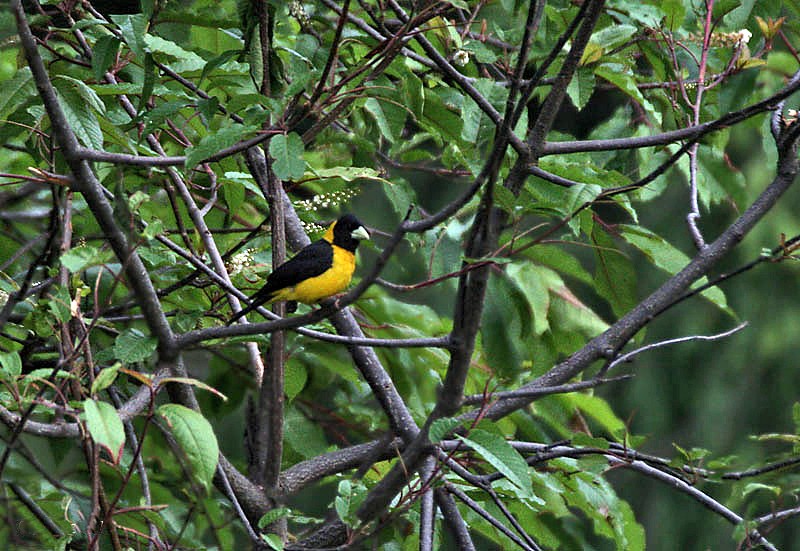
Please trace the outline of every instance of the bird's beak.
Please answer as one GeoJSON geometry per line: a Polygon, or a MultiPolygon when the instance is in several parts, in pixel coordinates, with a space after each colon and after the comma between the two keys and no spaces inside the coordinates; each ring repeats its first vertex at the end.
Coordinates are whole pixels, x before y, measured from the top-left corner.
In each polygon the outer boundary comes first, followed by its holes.
{"type": "Polygon", "coordinates": [[[364,226],[359,226],[358,228],[351,232],[351,238],[358,240],[370,240],[370,234],[364,226]]]}

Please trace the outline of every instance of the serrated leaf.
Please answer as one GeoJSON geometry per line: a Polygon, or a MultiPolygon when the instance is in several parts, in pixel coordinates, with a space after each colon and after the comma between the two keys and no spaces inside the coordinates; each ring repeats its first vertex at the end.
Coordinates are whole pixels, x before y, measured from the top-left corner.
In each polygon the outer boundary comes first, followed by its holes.
{"type": "Polygon", "coordinates": [[[123,424],[116,409],[110,403],[88,399],[83,402],[87,428],[95,443],[106,449],[116,465],[119,461],[125,441],[125,434],[123,424]]]}
{"type": "Polygon", "coordinates": [[[624,43],[636,34],[637,30],[636,26],[625,24],[617,24],[608,26],[593,34],[591,38],[592,42],[603,48],[606,52],[624,43]]]}
{"type": "Polygon", "coordinates": [[[435,91],[426,88],[423,114],[423,118],[420,122],[426,125],[433,135],[438,139],[446,143],[449,141],[458,144],[461,137],[463,123],[460,115],[449,108],[435,91]]]}
{"type": "Polygon", "coordinates": [[[343,166],[324,169],[311,169],[314,175],[322,179],[330,179],[337,178],[349,182],[358,179],[365,179],[378,181],[391,185],[391,182],[381,177],[375,169],[367,167],[356,167],[352,166],[346,167],[343,166]]]}
{"type": "Polygon", "coordinates": [[[101,369],[93,381],[91,389],[91,395],[95,395],[112,385],[116,378],[122,364],[116,361],[112,366],[101,369]]]}
{"type": "Polygon", "coordinates": [[[440,442],[443,439],[454,430],[462,425],[460,420],[453,418],[448,417],[437,419],[431,424],[429,431],[429,438],[432,443],[440,442]]]}
{"type": "Polygon", "coordinates": [[[198,144],[188,149],[185,164],[186,168],[192,169],[202,161],[214,155],[224,149],[234,145],[247,137],[250,133],[255,131],[255,128],[239,125],[233,125],[221,129],[213,133],[204,136],[198,144]]]}
{"type": "Polygon", "coordinates": [[[144,43],[151,52],[158,52],[166,54],[175,58],[178,60],[179,72],[200,70],[206,65],[206,61],[194,52],[186,50],[177,44],[173,42],[156,35],[149,34],[145,34],[143,38],[144,43]]]}
{"type": "Polygon", "coordinates": [[[609,302],[615,314],[621,316],[632,308],[636,303],[636,273],[629,258],[618,251],[614,242],[606,232],[596,226],[592,234],[593,240],[596,246],[595,250],[596,262],[595,280],[598,293],[609,302]]]}
{"type": "Polygon", "coordinates": [[[48,305],[50,311],[61,323],[66,323],[72,318],[71,303],[72,299],[68,290],[64,287],[58,287],[51,295],[48,305]]]}
{"type": "Polygon", "coordinates": [[[606,63],[595,68],[595,75],[604,79],[617,87],[640,104],[644,109],[648,115],[661,124],[662,120],[661,112],[655,109],[651,102],[645,98],[637,86],[637,84],[631,73],[630,69],[620,64],[614,64],[606,63]]]}
{"type": "Polygon", "coordinates": [[[219,397],[224,401],[228,400],[227,396],[215,388],[199,380],[188,377],[166,377],[159,380],[159,386],[169,383],[176,383],[190,385],[212,393],[219,397]]]}
{"type": "Polygon", "coordinates": [[[137,329],[130,328],[124,331],[116,337],[114,347],[114,354],[117,359],[126,364],[136,363],[150,358],[155,351],[157,347],[158,342],[156,338],[147,336],[137,329]]]}
{"type": "Polygon", "coordinates": [[[320,425],[311,421],[294,407],[290,407],[286,409],[284,429],[285,442],[296,452],[305,459],[309,459],[327,451],[328,445],[325,435],[320,425]]]}
{"type": "Polygon", "coordinates": [[[782,488],[779,486],[763,484],[764,483],[757,483],[753,482],[745,485],[741,492],[741,497],[746,497],[751,494],[755,492],[765,490],[771,493],[776,496],[780,496],[782,493],[782,488]]]}
{"type": "Polygon", "coordinates": [[[540,504],[545,502],[533,494],[530,475],[528,473],[528,466],[524,459],[505,439],[500,436],[481,429],[473,429],[467,437],[456,436],[480,455],[491,465],[506,477],[521,493],[521,497],[533,500],[540,504]]]}
{"type": "Polygon", "coordinates": [[[140,14],[134,15],[111,15],[110,18],[119,28],[125,42],[136,57],[142,60],[144,56],[146,46],[144,41],[147,25],[147,18],[140,14]]]}
{"type": "Polygon", "coordinates": [[[487,290],[487,299],[481,322],[481,333],[484,352],[486,359],[495,372],[502,378],[511,379],[519,372],[524,358],[522,339],[531,333],[532,319],[531,310],[526,298],[515,282],[502,273],[490,278],[487,290]]]}
{"type": "Polygon", "coordinates": [[[623,439],[626,431],[625,424],[616,414],[605,399],[590,394],[580,393],[573,393],[562,396],[562,399],[567,400],[584,414],[593,419],[603,427],[610,435],[619,440],[623,439]]]}
{"type": "Polygon", "coordinates": [[[163,417],[168,424],[172,434],[186,455],[195,476],[205,487],[209,488],[218,464],[219,456],[219,449],[217,440],[211,425],[202,414],[179,404],[164,404],[158,408],[158,414],[163,417]]]}
{"type": "Polygon", "coordinates": [[[0,354],[0,376],[5,379],[14,379],[21,374],[22,368],[21,358],[18,352],[4,352],[0,354]]]}
{"type": "Polygon", "coordinates": [[[421,116],[424,109],[424,86],[421,79],[414,73],[410,71],[403,74],[401,92],[405,103],[412,117],[417,118],[421,116]]]}
{"type": "Polygon", "coordinates": [[[219,99],[215,96],[208,98],[202,98],[197,101],[197,110],[201,117],[205,126],[208,130],[211,121],[217,113],[220,105],[219,99]]]}
{"type": "Polygon", "coordinates": [[[304,366],[297,362],[287,362],[284,374],[284,391],[288,401],[292,401],[304,388],[308,379],[308,374],[304,366]]]}
{"type": "Polygon", "coordinates": [[[92,51],[92,68],[96,81],[102,82],[105,74],[115,60],[121,42],[116,36],[108,35],[98,39],[95,44],[92,51]]]}
{"type": "Polygon", "coordinates": [[[140,118],[144,121],[144,127],[142,134],[146,135],[162,125],[164,121],[177,113],[189,104],[188,100],[184,99],[179,99],[166,102],[158,105],[152,109],[143,113],[140,118]]]}
{"type": "Polygon", "coordinates": [[[580,67],[573,78],[570,82],[567,89],[567,93],[575,106],[578,110],[582,110],[588,102],[594,90],[596,82],[593,71],[584,67],[580,67]]]}
{"type": "Polygon", "coordinates": [[[507,268],[506,273],[516,284],[527,299],[533,318],[532,330],[535,335],[541,335],[549,329],[548,315],[551,302],[551,290],[563,288],[564,284],[560,277],[548,268],[526,263],[522,264],[512,264],[507,268]]]}
{"type": "Polygon", "coordinates": [[[0,120],[5,120],[18,107],[35,95],[36,90],[30,69],[27,66],[18,71],[12,78],[4,82],[0,83],[0,120]]]}
{"type": "Polygon", "coordinates": [[[102,264],[110,258],[110,254],[95,247],[88,245],[84,245],[79,247],[73,248],[65,252],[60,259],[63,266],[73,273],[81,271],[88,267],[102,264]]]}
{"type": "MultiPolygon", "coordinates": [[[[647,256],[652,263],[672,276],[685,267],[690,261],[689,257],[673,246],[662,237],[640,226],[631,226],[624,223],[617,226],[621,231],[621,235],[625,240],[647,256]]],[[[728,311],[727,301],[723,292],[717,286],[703,292],[702,296],[723,310],[728,311]]],[[[695,284],[702,284],[708,279],[704,277],[695,284]]]]}
{"type": "Polygon", "coordinates": [[[674,247],[662,237],[642,227],[622,224],[617,226],[621,232],[621,236],[629,243],[645,254],[652,263],[672,276],[688,264],[689,260],[688,256],[674,247]]]}
{"type": "MultiPolygon", "coordinates": [[[[143,112],[147,107],[150,101],[151,96],[155,87],[157,69],[155,63],[152,52],[147,51],[144,56],[144,61],[142,71],[143,75],[141,91],[139,93],[139,99],[136,111],[138,114],[143,112]]],[[[141,134],[140,139],[143,137],[144,133],[141,134]]]]}
{"type": "Polygon", "coordinates": [[[365,110],[373,116],[383,137],[391,142],[397,141],[400,137],[405,121],[405,111],[389,100],[385,98],[370,97],[366,101],[364,106],[365,110]]]}
{"type": "Polygon", "coordinates": [[[208,61],[203,68],[198,84],[198,85],[211,73],[216,69],[224,65],[229,61],[236,58],[242,54],[241,50],[227,50],[208,61]]]}
{"type": "Polygon", "coordinates": [[[262,539],[269,547],[271,549],[275,551],[283,551],[284,547],[284,542],[278,534],[270,533],[266,534],[260,534],[262,539]]]}
{"type": "Polygon", "coordinates": [[[62,79],[54,79],[53,83],[56,89],[67,122],[79,140],[87,147],[95,149],[102,149],[103,143],[103,136],[97,116],[84,99],[71,84],[62,79]]]}
{"type": "Polygon", "coordinates": [[[550,268],[560,273],[577,279],[585,283],[592,283],[592,277],[581,264],[579,260],[572,255],[561,248],[556,246],[544,244],[540,244],[526,252],[526,256],[530,257],[536,263],[550,268]]]}
{"type": "Polygon", "coordinates": [[[263,529],[268,527],[274,523],[278,520],[282,518],[288,517],[291,511],[290,509],[283,507],[272,509],[266,513],[259,519],[257,524],[258,528],[263,529]]]}
{"type": "Polygon", "coordinates": [[[337,496],[334,501],[334,507],[340,519],[344,522],[349,518],[351,496],[352,490],[350,481],[346,479],[340,481],[337,490],[337,496]]]}
{"type": "Polygon", "coordinates": [[[269,151],[270,155],[274,160],[272,167],[277,177],[281,180],[294,180],[302,178],[304,174],[306,165],[303,155],[305,149],[301,138],[297,133],[293,132],[287,135],[280,134],[275,136],[270,140],[269,151]]]}

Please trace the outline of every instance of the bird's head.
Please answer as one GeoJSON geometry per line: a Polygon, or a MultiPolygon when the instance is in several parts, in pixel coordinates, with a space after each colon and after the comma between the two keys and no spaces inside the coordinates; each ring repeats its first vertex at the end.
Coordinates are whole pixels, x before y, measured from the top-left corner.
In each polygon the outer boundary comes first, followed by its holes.
{"type": "Polygon", "coordinates": [[[353,253],[357,248],[360,241],[370,238],[370,234],[362,223],[354,216],[350,214],[346,214],[341,217],[329,227],[324,236],[326,240],[353,253]]]}

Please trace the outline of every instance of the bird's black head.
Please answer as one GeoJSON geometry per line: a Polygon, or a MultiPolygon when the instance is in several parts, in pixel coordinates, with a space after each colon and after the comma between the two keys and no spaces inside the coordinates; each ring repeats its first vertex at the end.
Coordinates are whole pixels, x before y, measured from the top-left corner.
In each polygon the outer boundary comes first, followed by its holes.
{"type": "Polygon", "coordinates": [[[331,225],[326,233],[325,238],[334,244],[351,252],[355,252],[360,241],[370,237],[369,233],[363,224],[354,216],[350,214],[346,214],[341,217],[331,225]]]}

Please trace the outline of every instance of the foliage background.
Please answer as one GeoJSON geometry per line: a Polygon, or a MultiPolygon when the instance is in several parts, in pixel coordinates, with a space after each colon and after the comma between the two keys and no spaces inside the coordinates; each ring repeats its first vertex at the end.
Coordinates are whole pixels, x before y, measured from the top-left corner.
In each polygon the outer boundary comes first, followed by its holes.
{"type": "MultiPolygon", "coordinates": [[[[750,327],[726,339],[685,343],[644,353],[628,369],[636,378],[595,389],[614,409],[605,419],[597,402],[576,417],[572,400],[554,396],[536,401],[531,415],[516,414],[484,429],[541,443],[572,439],[587,428],[604,437],[624,420],[639,452],[686,461],[675,447],[711,451],[695,464],[729,465],[734,471],[794,456],[797,432],[796,317],[797,292],[795,262],[765,264],[723,284],[730,310],[750,327]],[[748,436],[766,433],[784,435],[759,441],[748,436]]],[[[289,186],[297,205],[322,193],[339,192],[322,211],[300,211],[305,222],[334,218],[340,211],[354,211],[371,227],[391,233],[412,202],[432,213],[457,197],[481,168],[494,127],[484,121],[474,150],[449,115],[463,98],[443,82],[425,81],[426,105],[439,102],[410,132],[397,104],[419,98],[412,72],[397,68],[391,82],[385,75],[343,116],[353,133],[326,130],[304,154],[307,165],[293,166],[298,143],[286,140],[287,155],[279,157],[275,138],[269,152],[287,165],[273,168],[286,180],[299,180],[307,169],[330,169],[340,178],[289,186]],[[391,158],[463,171],[463,177],[395,167],[379,151],[391,158]],[[385,173],[358,169],[355,180],[342,168],[383,166],[385,173]],[[412,142],[422,129],[430,135],[429,143],[412,142]],[[391,91],[398,81],[415,90],[391,91]]],[[[201,2],[163,5],[146,46],[124,34],[135,60],[120,74],[131,82],[134,96],[147,86],[145,52],[212,92],[224,106],[243,115],[248,132],[215,113],[214,101],[199,102],[168,77],[151,83],[157,102],[139,107],[146,130],[165,130],[167,155],[186,154],[179,130],[195,143],[189,154],[196,162],[251,135],[273,113],[282,113],[294,86],[308,85],[295,55],[321,69],[329,50],[317,47],[282,3],[274,3],[278,72],[285,72],[269,99],[255,95],[256,57],[237,58],[224,52],[243,48],[239,36],[254,36],[231,3],[201,2]],[[202,72],[212,58],[221,63],[202,72]]],[[[381,436],[387,427],[344,348],[287,333],[284,467],[381,436]]],[[[625,299],[642,299],[669,276],[641,252],[616,240],[611,243],[625,253],[619,271],[636,270],[636,281],[624,283],[631,295],[615,303],[577,270],[565,278],[572,292],[600,316],[582,327],[567,313],[566,329],[532,351],[499,336],[525,325],[527,317],[518,294],[493,276],[479,347],[466,393],[480,393],[492,369],[505,388],[514,388],[548,367],[626,309],[625,299]]],[[[204,491],[188,473],[208,462],[180,459],[185,442],[165,428],[170,409],[163,410],[162,430],[149,430],[143,448],[155,503],[170,504],[165,510],[120,516],[120,523],[146,533],[149,519],[166,540],[181,538],[184,547],[241,545],[248,538],[227,499],[217,490],[204,491]]],[[[4,471],[7,517],[24,524],[8,523],[2,534],[11,545],[58,545],[20,503],[14,488],[23,488],[80,545],[87,528],[70,525],[91,516],[92,504],[41,480],[43,470],[66,482],[70,490],[92,494],[86,474],[92,464],[73,441],[27,436],[21,440],[40,468],[11,453],[4,471]]],[[[703,231],[710,241],[772,181],[776,159],[765,115],[760,115],[704,140],[703,231]]],[[[798,11],[794,2],[771,2],[711,3],[722,14],[721,31],[752,30],[752,53],[764,44],[757,19],[786,17],[781,38],[750,67],[730,77],[707,98],[705,121],[774,93],[797,68],[798,11]]],[[[649,549],[730,547],[744,536],[686,496],[622,468],[605,473],[644,529],[649,549]]],[[[212,341],[184,358],[190,375],[228,396],[227,402],[200,388],[197,398],[224,455],[243,470],[249,465],[243,427],[253,422],[246,400],[257,392],[247,354],[241,342],[212,341]]],[[[373,337],[440,336],[448,331],[457,280],[405,296],[372,286],[357,305],[373,337]]],[[[87,147],[149,155],[116,101],[121,89],[98,96],[102,104],[79,110],[88,93],[68,77],[92,83],[92,68],[54,64],[62,70],[62,100],[75,111],[70,122],[87,147]]],[[[434,349],[378,349],[378,354],[418,424],[431,412],[447,361],[446,351],[434,349]]],[[[532,523],[534,539],[550,529],[545,547],[622,548],[621,535],[604,532],[589,496],[575,490],[573,514],[533,515],[517,504],[514,488],[501,489],[519,516],[532,523]]],[[[115,203],[120,221],[134,213],[150,224],[149,240],[175,220],[161,189],[164,171],[96,163],[98,174],[107,189],[132,199],[115,203]]],[[[635,195],[639,222],[689,256],[695,251],[686,227],[686,164],[657,181],[660,196],[635,195]]],[[[700,487],[745,517],[796,506],[796,476],[789,469],[738,483],[704,482],[700,487]]],[[[225,230],[256,227],[268,212],[261,192],[247,176],[241,158],[225,158],[212,168],[223,179],[221,208],[208,211],[208,225],[225,230]]],[[[635,342],[640,344],[688,335],[708,335],[732,328],[733,316],[708,301],[692,299],[659,316],[635,342]]],[[[542,166],[573,180],[637,177],[664,155],[642,150],[628,154],[562,157],[542,166]]],[[[46,216],[22,221],[11,214],[48,206],[51,189],[8,203],[1,254],[8,292],[15,292],[31,256],[9,263],[21,243],[40,236],[46,216]]],[[[570,126],[579,115],[563,111],[548,139],[599,138],[630,134],[630,119],[639,113],[618,89],[598,102],[619,106],[603,120],[595,103],[582,115],[580,131],[570,126]]],[[[797,231],[797,190],[790,191],[741,246],[724,259],[715,274],[736,269],[797,231]]],[[[221,293],[213,286],[183,288],[163,302],[178,332],[217,326],[229,315],[221,293]]],[[[114,328],[131,338],[127,345],[112,333],[92,332],[96,362],[110,368],[116,360],[150,371],[155,344],[142,323],[118,321],[114,328]]],[[[343,504],[350,473],[345,471],[290,498],[290,533],[299,533],[311,517],[322,517],[333,503],[341,517],[356,510],[343,504]]],[[[1,142],[11,144],[0,155],[2,173],[25,174],[28,166],[66,173],[64,162],[17,125],[0,125],[1,142]]],[[[35,304],[20,304],[11,322],[55,342],[59,325],[68,321],[57,284],[35,304]]],[[[682,38],[700,31],[704,2],[617,2],[607,2],[604,29],[614,28],[608,10],[638,22],[648,10],[684,13],[678,33],[682,38]]],[[[427,278],[433,234],[409,235],[381,277],[409,285],[427,278]]],[[[458,268],[468,225],[478,206],[473,201],[449,227],[449,235],[433,257],[434,275],[458,268]]],[[[3,95],[4,120],[48,127],[31,86],[15,95],[3,95]]],[[[519,42],[526,3],[488,2],[478,13],[519,42]]],[[[3,10],[4,47],[0,53],[0,81],[6,92],[24,61],[14,41],[14,20],[3,10]]],[[[155,245],[141,248],[160,287],[178,281],[190,269],[155,245]]],[[[252,291],[268,269],[270,236],[258,235],[249,241],[256,265],[234,274],[234,285],[252,291]]],[[[419,545],[409,533],[421,515],[416,506],[374,536],[386,548],[419,545]]],[[[574,14],[577,8],[568,2],[547,2],[544,31],[534,44],[533,56],[540,61],[559,35],[558,14],[574,14]]],[[[97,266],[113,259],[96,244],[98,257],[72,259],[78,267],[62,289],[92,286],[97,266]]],[[[99,243],[102,235],[76,194],[75,245],[99,243]]],[[[559,196],[537,198],[546,208],[526,212],[523,228],[569,214],[559,196]]],[[[354,31],[342,43],[340,63],[351,70],[373,45],[354,31]]],[[[329,46],[337,21],[327,5],[302,5],[329,46]]],[[[114,495],[133,452],[126,448],[121,466],[95,461],[109,494],[114,495]]],[[[466,511],[480,547],[504,546],[508,541],[466,511]]],[[[768,537],[779,548],[790,548],[800,534],[791,518],[768,537]]],[[[578,85],[568,91],[573,102],[587,101],[595,81],[579,70],[578,85]]],[[[456,38],[449,30],[428,30],[438,48],[452,57],[456,38]]],[[[650,114],[662,113],[666,129],[676,126],[665,98],[653,92],[650,114]]],[[[605,205],[593,211],[606,223],[632,221],[623,210],[605,205]]],[[[463,72],[477,77],[474,59],[492,55],[479,40],[463,45],[474,56],[463,72]]],[[[359,274],[367,274],[384,241],[361,252],[359,274]]],[[[596,250],[567,247],[591,274],[596,250]]],[[[217,231],[214,236],[223,251],[248,233],[217,231]]],[[[21,368],[52,368],[52,347],[21,368]]],[[[101,291],[122,304],[128,292],[105,281],[101,291]]],[[[612,61],[631,68],[631,79],[649,80],[625,54],[612,61]]],[[[140,504],[138,489],[130,484],[120,499],[126,507],[140,504]]],[[[210,180],[194,172],[197,197],[207,199],[210,180]]],[[[370,489],[389,468],[380,462],[364,479],[370,489]]],[[[136,389],[134,378],[116,379],[123,397],[136,389]]],[[[582,229],[601,227],[587,210],[577,221],[582,229]]],[[[190,228],[187,240],[202,254],[201,238],[190,228]]],[[[585,472],[604,471],[607,464],[586,460],[585,472]]],[[[722,67],[731,49],[719,48],[713,61],[722,67]]],[[[88,389],[86,382],[70,404],[78,408],[88,389]]],[[[52,423],[53,411],[43,406],[36,414],[52,423]]],[[[584,231],[559,235],[589,242],[584,231]]],[[[504,107],[487,83],[481,91],[504,107]]],[[[455,545],[440,527],[443,548],[455,545]]],[[[104,34],[84,28],[94,42],[104,34]]],[[[136,19],[118,18],[119,29],[136,19]]],[[[634,533],[633,518],[620,513],[634,533]]],[[[327,321],[314,326],[330,332],[327,321]]],[[[140,416],[137,431],[148,425],[140,416]]]]}

